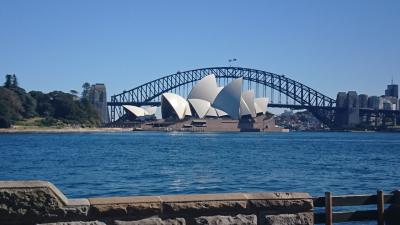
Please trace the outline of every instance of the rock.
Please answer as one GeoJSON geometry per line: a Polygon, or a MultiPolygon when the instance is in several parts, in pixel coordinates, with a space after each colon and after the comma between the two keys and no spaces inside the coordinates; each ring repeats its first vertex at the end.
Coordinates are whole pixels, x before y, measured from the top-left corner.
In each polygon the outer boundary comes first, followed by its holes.
{"type": "Polygon", "coordinates": [[[300,213],[296,214],[288,214],[270,215],[266,215],[265,218],[265,223],[261,223],[267,225],[314,225],[313,217],[313,213],[300,213]]]}
{"type": "Polygon", "coordinates": [[[199,225],[257,225],[257,217],[254,215],[244,215],[240,214],[234,217],[230,216],[210,216],[204,217],[206,216],[200,217],[195,219],[196,224],[199,225]]]}
{"type": "Polygon", "coordinates": [[[88,216],[95,217],[115,217],[128,215],[138,217],[148,217],[152,216],[159,215],[161,211],[161,203],[135,203],[131,204],[121,204],[99,205],[92,205],[88,216]]]}
{"type": "Polygon", "coordinates": [[[149,219],[145,219],[136,221],[115,221],[114,223],[117,225],[184,225],[186,224],[185,219],[181,218],[171,219],[162,220],[161,218],[147,218],[149,219]]]}
{"type": "Polygon", "coordinates": [[[230,211],[229,212],[242,210],[246,209],[247,203],[247,199],[244,194],[238,193],[232,193],[230,194],[212,194],[190,195],[164,196],[160,196],[162,202],[163,208],[163,213],[168,214],[172,213],[172,214],[176,213],[181,214],[181,213],[190,215],[202,213],[207,213],[207,215],[211,215],[208,213],[219,214],[226,214],[222,212],[230,211]]]}
{"type": "Polygon", "coordinates": [[[256,210],[265,209],[269,211],[284,212],[294,212],[292,213],[309,211],[313,209],[313,201],[310,199],[303,199],[299,200],[295,199],[297,200],[249,200],[249,208],[256,210]]]}
{"type": "Polygon", "coordinates": [[[117,204],[119,205],[97,205],[91,206],[89,214],[90,217],[111,217],[126,216],[127,214],[127,205],[121,205],[117,204]]]}
{"type": "Polygon", "coordinates": [[[124,216],[128,215],[135,218],[141,219],[159,215],[161,212],[161,201],[159,197],[155,196],[136,196],[134,197],[121,197],[99,198],[90,198],[89,200],[91,207],[91,209],[89,213],[89,217],[93,218],[98,217],[113,217],[124,216]]]}
{"type": "Polygon", "coordinates": [[[247,203],[246,201],[200,201],[198,202],[171,202],[163,203],[163,208],[165,213],[173,213],[192,214],[196,214],[210,212],[214,213],[223,212],[227,212],[245,210],[247,203]]]}
{"type": "Polygon", "coordinates": [[[60,222],[52,223],[36,224],[39,225],[106,225],[105,223],[98,221],[91,221],[87,222],[81,221],[76,221],[74,222],[60,222]]]}
{"type": "Polygon", "coordinates": [[[43,219],[53,218],[80,217],[86,216],[88,211],[89,206],[64,207],[64,205],[54,193],[49,188],[37,188],[33,189],[18,189],[0,190],[0,221],[10,221],[14,220],[21,221],[43,221],[43,219]]]}

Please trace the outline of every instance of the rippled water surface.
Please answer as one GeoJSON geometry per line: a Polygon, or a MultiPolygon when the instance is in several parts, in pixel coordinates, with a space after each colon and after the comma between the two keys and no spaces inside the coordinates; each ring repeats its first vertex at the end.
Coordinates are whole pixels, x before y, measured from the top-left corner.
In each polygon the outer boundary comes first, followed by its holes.
{"type": "Polygon", "coordinates": [[[39,179],[51,181],[69,197],[172,194],[195,193],[270,191],[296,191],[309,192],[315,196],[320,196],[326,191],[331,191],[335,194],[373,194],[378,188],[389,192],[400,187],[400,134],[391,133],[235,133],[130,133],[87,133],[65,134],[0,134],[0,180],[23,179],[39,179]]]}

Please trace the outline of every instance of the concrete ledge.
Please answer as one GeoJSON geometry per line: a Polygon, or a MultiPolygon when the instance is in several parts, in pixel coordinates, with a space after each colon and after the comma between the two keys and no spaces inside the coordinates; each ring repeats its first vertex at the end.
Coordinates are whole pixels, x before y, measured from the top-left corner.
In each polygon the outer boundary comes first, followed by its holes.
{"type": "Polygon", "coordinates": [[[258,193],[234,193],[212,194],[204,194],[182,195],[172,195],[150,196],[142,196],[120,197],[96,198],[88,198],[90,204],[95,205],[118,204],[141,203],[176,203],[193,202],[216,201],[236,201],[259,200],[284,200],[313,199],[308,193],[300,193],[278,192],[260,192],[258,193]]]}
{"type": "Polygon", "coordinates": [[[88,201],[89,201],[91,205],[101,205],[120,204],[140,203],[160,203],[162,202],[160,197],[158,196],[137,196],[133,197],[118,197],[98,198],[89,198],[88,201]]]}
{"type": "Polygon", "coordinates": [[[228,224],[232,223],[239,224],[264,224],[263,220],[273,225],[275,221],[291,220],[300,221],[299,225],[303,224],[309,224],[313,219],[313,202],[311,196],[306,193],[272,192],[246,193],[201,194],[185,195],[139,196],[78,199],[69,199],[51,183],[44,181],[0,181],[0,224],[35,224],[39,223],[70,224],[91,224],[87,221],[96,221],[96,224],[228,224]]]}

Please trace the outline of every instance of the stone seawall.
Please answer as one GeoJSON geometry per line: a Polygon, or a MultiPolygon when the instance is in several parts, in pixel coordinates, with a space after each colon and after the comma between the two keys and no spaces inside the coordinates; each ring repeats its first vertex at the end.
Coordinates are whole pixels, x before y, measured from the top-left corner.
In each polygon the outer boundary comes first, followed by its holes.
{"type": "Polygon", "coordinates": [[[313,225],[313,202],[311,196],[306,193],[267,192],[259,193],[204,194],[200,195],[176,195],[152,196],[94,198],[82,199],[68,199],[51,183],[43,181],[0,181],[0,224],[4,225],[25,224],[83,225],[142,225],[223,225],[227,224],[244,225],[313,225]]]}

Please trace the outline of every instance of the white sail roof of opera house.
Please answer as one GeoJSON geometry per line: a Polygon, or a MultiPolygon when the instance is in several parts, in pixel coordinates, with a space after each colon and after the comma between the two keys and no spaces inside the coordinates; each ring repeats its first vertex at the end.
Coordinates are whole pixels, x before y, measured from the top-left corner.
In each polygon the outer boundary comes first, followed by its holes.
{"type": "Polygon", "coordinates": [[[192,114],[189,103],[187,103],[189,102],[185,100],[185,116],[192,116],[192,114]]]}
{"type": "Polygon", "coordinates": [[[253,90],[249,90],[247,91],[242,93],[242,97],[240,105],[240,114],[241,116],[250,115],[253,117],[257,116],[256,115],[255,102],[255,95],[253,90]]]}
{"type": "Polygon", "coordinates": [[[158,107],[154,106],[146,106],[142,108],[146,111],[147,111],[148,115],[155,115],[158,107]]]}
{"type": "Polygon", "coordinates": [[[187,98],[190,99],[200,99],[213,103],[220,90],[220,89],[217,85],[216,79],[214,74],[211,74],[206,76],[197,82],[190,92],[187,98]]]}
{"type": "Polygon", "coordinates": [[[149,115],[154,115],[155,113],[156,107],[149,107],[149,110],[148,110],[144,108],[139,107],[131,105],[123,105],[123,108],[127,111],[131,113],[135,116],[137,117],[141,117],[149,115]],[[153,108],[155,108],[154,111],[153,113],[153,108]]]}
{"type": "Polygon", "coordinates": [[[212,104],[208,101],[201,99],[188,99],[188,101],[199,118],[204,118],[209,110],[211,105],[212,104]]]}
{"type": "Polygon", "coordinates": [[[214,108],[217,113],[218,116],[221,117],[227,116],[229,115],[225,112],[221,110],[214,108]]]}
{"type": "Polygon", "coordinates": [[[256,111],[256,114],[260,114],[260,113],[264,114],[267,110],[268,105],[269,101],[269,99],[267,98],[255,98],[254,103],[256,111]]]}
{"type": "MultiPolygon", "coordinates": [[[[173,111],[178,118],[182,119],[186,116],[190,116],[192,115],[188,102],[182,97],[176,94],[170,93],[164,93],[163,95],[162,93],[161,103],[161,107],[165,109],[170,106],[173,111]]],[[[163,115],[161,116],[164,118],[171,116],[170,112],[165,111],[167,110],[162,110],[163,115]]]]}
{"type": "Polygon", "coordinates": [[[206,115],[208,117],[218,117],[218,114],[216,109],[212,107],[210,107],[206,115]]]}
{"type": "Polygon", "coordinates": [[[232,81],[228,84],[219,92],[212,105],[214,108],[219,109],[225,112],[233,119],[239,119],[240,117],[240,108],[242,88],[243,79],[242,77],[232,81]]]}

